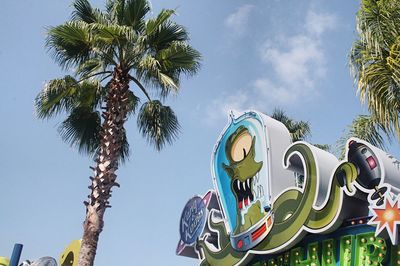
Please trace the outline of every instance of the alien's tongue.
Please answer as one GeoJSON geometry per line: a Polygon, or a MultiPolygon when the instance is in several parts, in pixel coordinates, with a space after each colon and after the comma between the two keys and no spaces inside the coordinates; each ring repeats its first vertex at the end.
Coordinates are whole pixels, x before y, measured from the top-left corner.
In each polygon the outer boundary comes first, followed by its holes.
{"type": "MultiPolygon", "coordinates": [[[[243,207],[243,201],[240,201],[238,205],[239,205],[239,209],[242,209],[243,207]]],[[[246,207],[249,203],[249,200],[247,199],[244,200],[244,204],[246,207]]]]}
{"type": "Polygon", "coordinates": [[[250,178],[245,181],[241,181],[237,179],[233,181],[233,188],[237,198],[238,202],[238,209],[242,209],[249,205],[254,199],[254,198],[251,187],[252,187],[252,178],[250,178]]]}

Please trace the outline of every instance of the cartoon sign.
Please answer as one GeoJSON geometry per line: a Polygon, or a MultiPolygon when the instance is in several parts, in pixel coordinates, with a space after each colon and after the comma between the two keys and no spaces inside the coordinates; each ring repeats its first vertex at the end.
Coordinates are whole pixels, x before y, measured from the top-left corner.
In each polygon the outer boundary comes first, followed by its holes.
{"type": "Polygon", "coordinates": [[[207,230],[205,227],[209,212],[210,209],[219,210],[219,209],[215,193],[209,190],[203,197],[195,196],[188,201],[184,208],[181,216],[179,232],[181,237],[176,250],[177,254],[186,256],[191,257],[198,258],[198,252],[196,246],[197,241],[207,230]]]}
{"type": "MultiPolygon", "coordinates": [[[[370,212],[374,217],[365,220],[368,224],[376,226],[375,236],[390,240],[393,245],[397,245],[397,225],[400,221],[400,214],[398,198],[400,183],[400,165],[399,161],[369,143],[353,138],[348,141],[345,160],[340,163],[334,155],[305,142],[291,143],[289,132],[280,122],[254,111],[244,113],[236,118],[232,114],[228,124],[215,147],[212,160],[212,173],[220,210],[210,210],[203,231],[188,235],[186,239],[204,265],[246,265],[253,260],[255,254],[271,256],[284,253],[297,245],[307,235],[332,233],[345,224],[346,220],[358,217],[368,217],[370,212]],[[295,185],[295,176],[304,175],[304,183],[301,188],[295,185]]],[[[181,242],[186,243],[181,231],[181,242]]]]}
{"type": "Polygon", "coordinates": [[[276,154],[282,153],[290,143],[290,136],[288,130],[281,124],[266,116],[252,112],[248,112],[237,118],[231,117],[231,122],[225,130],[215,148],[212,165],[214,179],[224,213],[227,230],[230,234],[230,241],[233,248],[239,251],[248,250],[258,244],[269,232],[273,223],[273,216],[271,212],[272,199],[275,192],[294,184],[293,174],[281,168],[275,168],[271,166],[281,160],[276,154]],[[274,175],[280,176],[279,183],[269,177],[274,175]],[[271,142],[271,138],[279,136],[279,141],[271,142]]]}
{"type": "Polygon", "coordinates": [[[78,264],[78,259],[81,246],[81,240],[73,240],[64,250],[60,257],[60,265],[63,266],[77,266],[78,264]]]}

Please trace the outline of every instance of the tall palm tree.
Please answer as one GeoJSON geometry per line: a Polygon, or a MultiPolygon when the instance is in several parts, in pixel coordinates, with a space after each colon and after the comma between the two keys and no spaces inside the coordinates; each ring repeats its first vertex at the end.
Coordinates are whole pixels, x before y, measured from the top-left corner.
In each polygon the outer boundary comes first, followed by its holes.
{"type": "Polygon", "coordinates": [[[387,130],[397,132],[397,135],[400,139],[400,123],[399,119],[400,111],[400,1],[396,0],[361,0],[360,8],[357,14],[357,24],[358,38],[353,44],[349,57],[350,64],[360,98],[363,103],[367,102],[369,110],[374,121],[387,130]]]}
{"type": "Polygon", "coordinates": [[[185,28],[171,20],[174,10],[163,10],[153,18],[148,18],[150,6],[147,0],[108,0],[104,11],[92,7],[88,0],[74,0],[71,20],[61,25],[49,28],[47,34],[46,45],[57,63],[66,70],[75,70],[73,75],[49,81],[34,100],[38,117],[43,119],[66,113],[68,117],[60,124],[59,131],[63,139],[73,145],[78,147],[80,151],[94,154],[95,160],[88,199],[85,203],[86,207],[86,216],[78,265],[93,265],[99,236],[103,228],[103,219],[106,208],[110,206],[109,200],[113,186],[119,186],[116,180],[119,162],[128,156],[129,149],[124,125],[127,119],[137,111],[141,97],[145,99],[137,114],[137,123],[139,130],[145,138],[159,150],[167,143],[171,143],[177,136],[179,125],[176,115],[169,106],[165,106],[161,103],[166,97],[179,91],[181,76],[194,74],[199,70],[200,53],[189,45],[188,33],[185,28]]]}

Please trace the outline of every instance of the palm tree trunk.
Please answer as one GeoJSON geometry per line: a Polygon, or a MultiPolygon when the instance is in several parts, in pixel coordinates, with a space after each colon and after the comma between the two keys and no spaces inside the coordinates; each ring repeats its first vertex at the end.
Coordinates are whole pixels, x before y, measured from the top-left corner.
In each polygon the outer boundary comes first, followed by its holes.
{"type": "Polygon", "coordinates": [[[78,264],[80,266],[93,266],[99,237],[104,225],[103,219],[106,208],[111,207],[108,202],[112,192],[112,187],[119,186],[116,182],[116,172],[118,168],[118,160],[121,152],[122,144],[122,139],[125,134],[124,124],[127,114],[127,109],[129,81],[128,76],[119,66],[114,69],[113,77],[110,83],[106,100],[106,107],[102,114],[104,121],[101,128],[100,139],[99,152],[95,161],[94,176],[89,178],[92,180],[90,188],[91,192],[89,196],[89,201],[85,202],[86,208],[86,218],[83,225],[84,230],[78,264]]]}

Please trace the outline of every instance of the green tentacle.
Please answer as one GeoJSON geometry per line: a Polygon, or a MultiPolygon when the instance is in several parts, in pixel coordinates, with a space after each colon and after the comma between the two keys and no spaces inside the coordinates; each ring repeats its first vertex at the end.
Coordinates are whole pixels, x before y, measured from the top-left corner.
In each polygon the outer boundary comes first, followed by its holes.
{"type": "MultiPolygon", "coordinates": [[[[346,185],[347,189],[351,192],[352,190],[351,185],[357,177],[357,171],[354,165],[350,163],[345,162],[338,166],[336,170],[332,179],[332,183],[330,192],[328,200],[322,209],[318,210],[312,209],[310,214],[309,221],[305,225],[310,229],[315,230],[319,230],[327,226],[333,222],[341,210],[341,206],[343,199],[343,191],[342,186],[346,185]]],[[[340,224],[338,223],[336,227],[333,227],[326,231],[326,233],[330,232],[336,229],[340,224]]]]}
{"type": "MultiPolygon", "coordinates": [[[[217,231],[218,232],[219,240],[219,247],[222,248],[228,245],[230,242],[229,236],[226,230],[226,229],[225,225],[223,221],[217,222],[212,221],[212,219],[209,219],[209,225],[212,229],[217,231]]],[[[210,216],[211,218],[211,215],[210,216]]]]}
{"type": "MultiPolygon", "coordinates": [[[[216,252],[213,251],[209,249],[205,242],[208,240],[204,239],[202,240],[198,240],[198,245],[202,250],[205,258],[203,262],[204,263],[206,263],[204,265],[214,266],[227,265],[235,265],[240,261],[241,261],[246,254],[246,252],[239,252],[233,249],[229,241],[227,245],[220,250],[216,252]]],[[[247,256],[246,261],[250,261],[251,260],[253,255],[249,254],[249,256],[247,256]]]]}
{"type": "Polygon", "coordinates": [[[275,220],[271,231],[265,240],[258,245],[255,249],[261,251],[270,250],[286,244],[301,230],[301,228],[306,222],[312,209],[313,203],[316,197],[317,187],[317,169],[314,157],[310,148],[305,143],[295,143],[289,148],[284,157],[286,164],[290,164],[289,158],[297,151],[304,158],[305,164],[304,168],[305,176],[305,185],[302,193],[296,189],[290,189],[279,196],[273,204],[273,211],[275,214],[275,220]]]}

